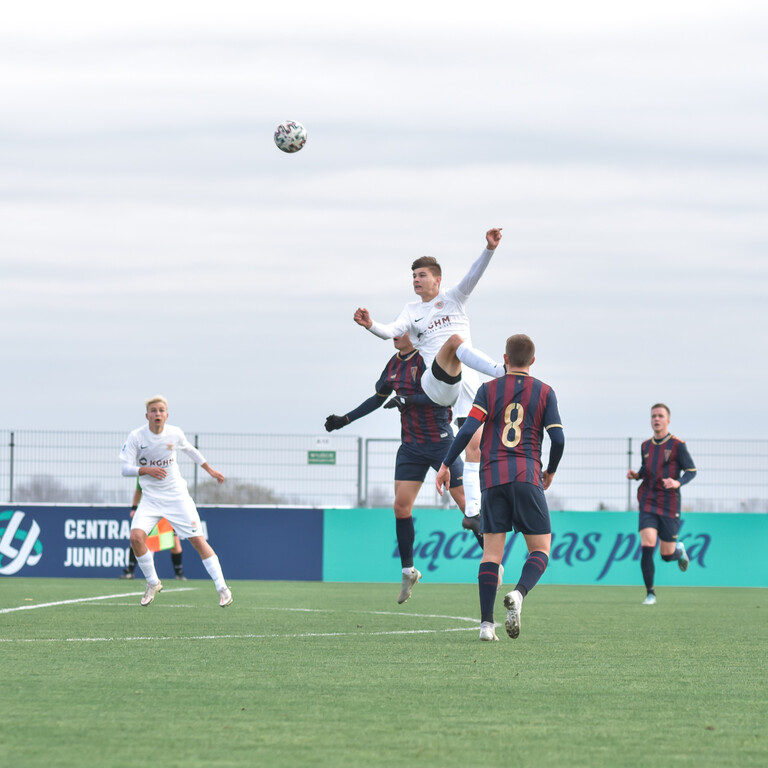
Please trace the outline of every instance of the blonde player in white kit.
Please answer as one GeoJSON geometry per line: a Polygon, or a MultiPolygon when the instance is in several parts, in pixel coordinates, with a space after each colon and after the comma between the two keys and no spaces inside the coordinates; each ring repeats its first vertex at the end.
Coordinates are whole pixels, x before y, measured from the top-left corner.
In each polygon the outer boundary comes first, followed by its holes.
{"type": "Polygon", "coordinates": [[[204,537],[197,509],[177,466],[176,451],[180,449],[219,483],[224,482],[224,475],[210,467],[200,452],[188,442],[182,430],[166,424],[168,417],[168,405],[165,397],[157,396],[146,401],[146,416],[148,424],[131,432],[121,450],[122,476],[139,478],[142,496],[132,521],[130,542],[139,566],[147,581],[147,589],[141,601],[142,606],[149,605],[163,588],[155,570],[153,554],[146,546],[147,535],[162,517],[167,519],[181,539],[187,539],[198,552],[219,593],[221,608],[233,603],[231,591],[226,584],[218,558],[204,537]]]}
{"type": "MultiPolygon", "coordinates": [[[[476,370],[496,378],[504,373],[504,367],[472,346],[469,323],[465,308],[466,301],[487,267],[502,237],[500,228],[492,228],[486,234],[486,248],[457,285],[447,290],[441,289],[442,275],[440,266],[433,257],[423,257],[413,262],[413,288],[420,300],[406,304],[394,322],[387,324],[375,322],[366,308],[358,308],[353,320],[380,338],[389,339],[407,333],[425,361],[427,369],[422,378],[422,388],[432,401],[440,405],[453,407],[454,416],[461,424],[468,414],[480,383],[476,370]],[[462,369],[462,363],[469,368],[462,369]]],[[[465,451],[464,484],[466,500],[465,515],[472,516],[480,513],[479,467],[481,430],[477,431],[465,451]]]]}

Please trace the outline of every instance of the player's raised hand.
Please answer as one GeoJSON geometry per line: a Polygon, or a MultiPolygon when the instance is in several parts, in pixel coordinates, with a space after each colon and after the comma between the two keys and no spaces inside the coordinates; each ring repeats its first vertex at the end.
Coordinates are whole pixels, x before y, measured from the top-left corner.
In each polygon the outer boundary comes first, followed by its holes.
{"type": "Polygon", "coordinates": [[[448,487],[450,483],[450,469],[445,464],[441,464],[440,468],[436,476],[436,485],[439,495],[442,496],[444,487],[448,487]]]}
{"type": "Polygon", "coordinates": [[[492,228],[486,233],[487,249],[490,250],[494,250],[499,244],[502,237],[501,228],[492,228]]]}
{"type": "Polygon", "coordinates": [[[365,308],[358,308],[354,314],[354,321],[358,324],[368,329],[372,326],[372,320],[369,311],[365,308]]]}

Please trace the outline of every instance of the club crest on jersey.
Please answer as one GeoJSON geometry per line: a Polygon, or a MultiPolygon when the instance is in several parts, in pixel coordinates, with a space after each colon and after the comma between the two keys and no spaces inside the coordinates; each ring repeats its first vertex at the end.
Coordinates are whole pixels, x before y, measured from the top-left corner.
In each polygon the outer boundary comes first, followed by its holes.
{"type": "Polygon", "coordinates": [[[671,456],[672,451],[670,450],[665,450],[664,455],[664,461],[666,464],[669,460],[671,456]]]}
{"type": "Polygon", "coordinates": [[[411,379],[413,383],[415,383],[417,378],[418,372],[417,368],[414,366],[410,368],[411,379]]]}
{"type": "Polygon", "coordinates": [[[435,303],[434,308],[439,310],[443,308],[444,307],[444,303],[442,300],[435,303]]]}

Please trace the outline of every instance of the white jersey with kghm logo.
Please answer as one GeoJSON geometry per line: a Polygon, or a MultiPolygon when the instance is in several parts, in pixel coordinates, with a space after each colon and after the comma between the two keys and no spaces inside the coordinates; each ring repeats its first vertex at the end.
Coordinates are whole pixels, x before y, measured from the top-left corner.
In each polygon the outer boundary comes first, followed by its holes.
{"type": "MultiPolygon", "coordinates": [[[[429,370],[442,345],[454,334],[459,334],[468,346],[472,345],[469,320],[465,308],[467,300],[489,263],[494,251],[485,249],[478,259],[473,263],[465,277],[455,286],[447,290],[440,290],[437,296],[429,302],[416,301],[406,304],[394,322],[387,324],[372,322],[370,332],[381,338],[392,338],[408,333],[414,346],[418,349],[429,370]]],[[[479,379],[475,371],[466,367],[463,372],[463,378],[476,390],[479,385],[479,379]]]]}
{"type": "Polygon", "coordinates": [[[160,434],[155,434],[145,425],[131,432],[120,452],[120,458],[123,463],[123,475],[136,476],[140,467],[158,467],[166,470],[166,477],[159,479],[145,474],[138,476],[143,496],[147,502],[158,502],[175,500],[189,496],[187,485],[178,468],[176,450],[184,451],[198,466],[206,463],[203,455],[189,442],[180,428],[166,424],[160,434]]]}

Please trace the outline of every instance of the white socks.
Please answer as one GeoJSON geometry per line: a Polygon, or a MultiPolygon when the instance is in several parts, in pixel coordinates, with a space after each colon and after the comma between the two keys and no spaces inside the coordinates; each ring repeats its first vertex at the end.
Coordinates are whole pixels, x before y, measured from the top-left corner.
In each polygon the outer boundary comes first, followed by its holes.
{"type": "Polygon", "coordinates": [[[464,512],[466,516],[472,517],[480,514],[481,500],[481,494],[479,476],[480,462],[470,462],[464,461],[464,467],[463,482],[465,498],[465,508],[464,512]]]}
{"type": "Polygon", "coordinates": [[[137,556],[136,560],[149,585],[156,585],[159,581],[154,564],[153,553],[151,550],[147,550],[143,556],[137,556]]]}
{"type": "Polygon", "coordinates": [[[463,364],[482,373],[495,378],[504,375],[505,372],[503,364],[496,363],[493,359],[481,351],[470,346],[465,341],[456,349],[456,355],[463,364]]]}
{"type": "Polygon", "coordinates": [[[217,590],[225,589],[227,585],[224,579],[218,556],[214,555],[201,561],[208,573],[214,582],[217,590]]]}

